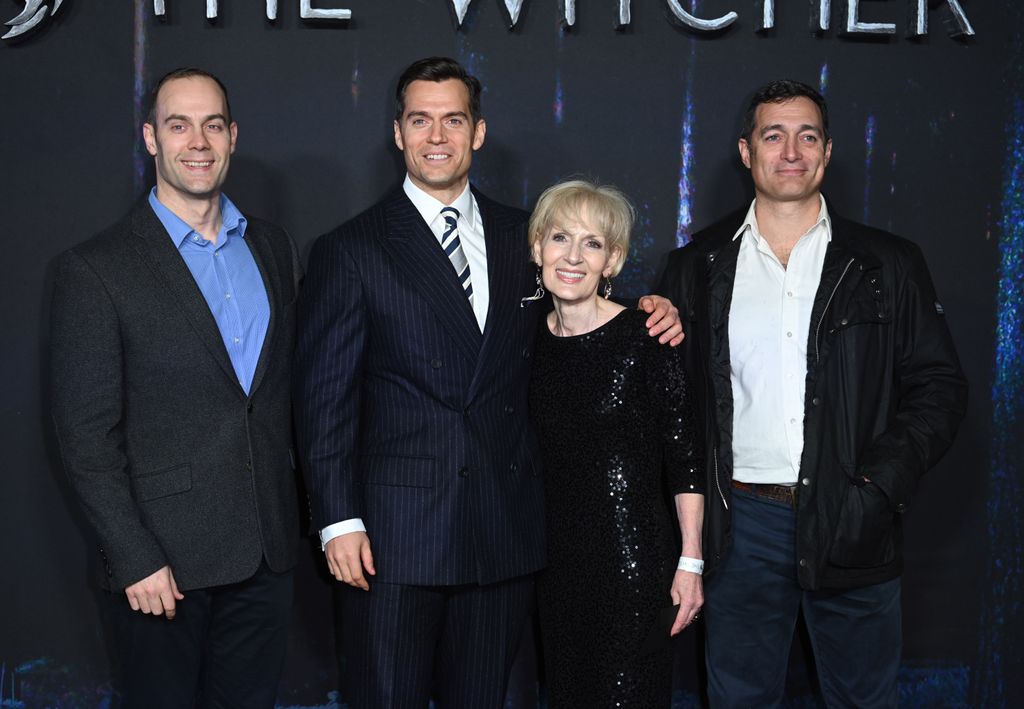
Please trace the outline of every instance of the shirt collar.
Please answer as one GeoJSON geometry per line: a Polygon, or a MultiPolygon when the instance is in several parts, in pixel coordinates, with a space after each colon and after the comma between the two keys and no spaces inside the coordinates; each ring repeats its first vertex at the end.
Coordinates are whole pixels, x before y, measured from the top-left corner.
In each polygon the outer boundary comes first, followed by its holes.
{"type": "MultiPolygon", "coordinates": [[[[756,205],[756,197],[752,202],[741,225],[733,235],[732,240],[735,240],[748,231],[751,233],[755,240],[759,240],[763,239],[757,226],[755,209],[756,205]]],[[[827,242],[830,242],[832,238],[832,230],[831,221],[823,195],[819,192],[820,206],[819,213],[816,222],[806,231],[808,233],[820,225],[823,226],[827,242]]]]}
{"type": "MultiPolygon", "coordinates": [[[[157,199],[155,186],[150,192],[148,200],[151,207],[177,248],[180,248],[185,239],[196,230],[157,199]]],[[[220,236],[236,235],[244,238],[247,225],[247,220],[225,194],[220,194],[220,203],[222,224],[218,237],[218,247],[226,243],[227,239],[220,236]]]]}
{"type": "Polygon", "coordinates": [[[458,210],[462,222],[472,229],[476,228],[478,216],[476,202],[472,195],[468,182],[461,194],[449,205],[444,204],[415,185],[407,173],[403,184],[403,188],[406,194],[426,223],[431,226],[445,206],[451,206],[458,210]]]}

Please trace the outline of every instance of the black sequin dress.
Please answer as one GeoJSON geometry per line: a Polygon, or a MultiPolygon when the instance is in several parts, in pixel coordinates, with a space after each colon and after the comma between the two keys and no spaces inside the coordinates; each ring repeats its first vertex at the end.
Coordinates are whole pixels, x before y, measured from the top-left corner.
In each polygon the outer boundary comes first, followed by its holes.
{"type": "Polygon", "coordinates": [[[550,709],[614,707],[669,707],[671,694],[671,651],[667,643],[660,652],[641,657],[639,651],[660,610],[671,605],[670,589],[679,553],[671,493],[704,491],[701,466],[694,449],[696,438],[684,372],[676,351],[647,336],[645,313],[626,309],[600,328],[580,336],[556,337],[541,323],[531,378],[530,407],[540,435],[544,462],[549,565],[538,577],[538,604],[550,709]]]}

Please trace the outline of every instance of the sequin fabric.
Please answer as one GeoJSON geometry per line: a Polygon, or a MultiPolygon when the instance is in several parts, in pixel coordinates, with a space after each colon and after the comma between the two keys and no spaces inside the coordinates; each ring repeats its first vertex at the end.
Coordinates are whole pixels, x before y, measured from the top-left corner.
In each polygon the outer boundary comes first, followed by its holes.
{"type": "Polygon", "coordinates": [[[660,610],[671,605],[670,588],[679,552],[671,495],[680,492],[703,492],[700,461],[695,451],[695,430],[684,373],[676,351],[647,336],[646,314],[627,309],[600,328],[584,335],[562,338],[552,335],[542,321],[538,337],[530,389],[531,411],[538,428],[544,460],[549,566],[538,577],[538,600],[549,708],[554,709],[612,707],[668,707],[671,693],[671,651],[668,642],[656,653],[641,657],[639,651],[660,610]]]}

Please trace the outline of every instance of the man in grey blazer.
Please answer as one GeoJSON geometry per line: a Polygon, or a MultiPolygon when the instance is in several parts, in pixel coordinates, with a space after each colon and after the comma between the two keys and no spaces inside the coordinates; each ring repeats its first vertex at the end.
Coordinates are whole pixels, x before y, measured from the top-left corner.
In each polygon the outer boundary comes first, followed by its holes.
{"type": "Polygon", "coordinates": [[[143,136],[156,168],[157,186],[122,221],[59,257],[52,314],[52,411],[65,468],[97,537],[121,668],[120,686],[125,707],[272,707],[283,663],[299,530],[290,417],[290,372],[294,340],[294,304],[301,272],[293,243],[280,228],[240,213],[221,191],[238,134],[222,82],[201,69],[181,69],[165,76],[157,85],[143,136]]]}
{"type": "MultiPolygon", "coordinates": [[[[426,707],[432,694],[441,707],[500,708],[519,639],[532,603],[532,574],[545,564],[540,454],[528,421],[526,396],[534,334],[544,304],[524,297],[534,293],[536,268],[528,261],[525,212],[496,203],[469,185],[472,154],[483,145],[487,127],[480,113],[481,83],[452,59],[433,57],[413,63],[399,79],[393,135],[408,168],[405,182],[372,208],[316,241],[300,306],[301,329],[296,360],[296,419],[315,516],[331,574],[341,583],[341,640],[346,661],[343,684],[352,707],[426,707]]],[[[665,342],[681,333],[669,303],[663,301],[649,323],[665,342]]]]}

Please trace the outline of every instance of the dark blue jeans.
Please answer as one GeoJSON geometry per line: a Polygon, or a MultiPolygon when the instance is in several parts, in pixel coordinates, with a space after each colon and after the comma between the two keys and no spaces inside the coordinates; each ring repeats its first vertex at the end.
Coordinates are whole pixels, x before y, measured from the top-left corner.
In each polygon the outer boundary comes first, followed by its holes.
{"type": "Polygon", "coordinates": [[[791,645],[799,613],[803,612],[810,636],[823,697],[829,707],[897,707],[897,680],[901,651],[900,579],[843,591],[803,591],[797,583],[795,546],[796,514],[784,503],[772,502],[737,489],[732,490],[733,546],[722,566],[707,584],[704,614],[706,621],[706,652],[709,697],[712,707],[775,707],[783,704],[786,674],[791,645]]]}

